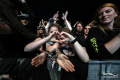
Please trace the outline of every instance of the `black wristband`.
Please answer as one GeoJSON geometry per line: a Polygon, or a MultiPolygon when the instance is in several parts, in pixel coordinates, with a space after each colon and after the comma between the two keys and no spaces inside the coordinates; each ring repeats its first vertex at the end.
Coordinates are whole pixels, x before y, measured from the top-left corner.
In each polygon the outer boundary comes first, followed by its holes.
{"type": "Polygon", "coordinates": [[[70,42],[73,44],[77,41],[76,38],[72,41],[70,42]]]}

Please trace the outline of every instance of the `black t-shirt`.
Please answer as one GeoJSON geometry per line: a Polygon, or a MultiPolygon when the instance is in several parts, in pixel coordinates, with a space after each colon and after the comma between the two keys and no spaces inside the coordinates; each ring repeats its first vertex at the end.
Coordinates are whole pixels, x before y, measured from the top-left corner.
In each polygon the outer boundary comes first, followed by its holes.
{"type": "Polygon", "coordinates": [[[114,29],[114,31],[113,31],[109,29],[105,29],[105,32],[104,32],[98,27],[92,27],[89,32],[88,36],[86,40],[87,44],[87,49],[90,59],[99,60],[115,60],[113,59],[118,60],[120,60],[120,49],[119,49],[113,54],[112,54],[108,51],[104,45],[106,43],[115,37],[119,32],[119,27],[118,29],[114,29]]]}
{"type": "Polygon", "coordinates": [[[76,36],[76,40],[78,41],[81,46],[86,48],[87,47],[86,40],[84,36],[85,35],[78,35],[80,36],[76,36]]]}
{"type": "MultiPolygon", "coordinates": [[[[85,63],[82,61],[81,60],[76,53],[75,56],[68,56],[68,58],[72,63],[74,65],[75,71],[73,72],[67,72],[63,69],[62,68],[62,73],[61,80],[87,80],[88,72],[88,63],[85,63]]],[[[66,54],[62,51],[64,50],[62,47],[60,51],[64,54],[66,54]]],[[[71,50],[70,48],[69,50],[71,50]]]]}

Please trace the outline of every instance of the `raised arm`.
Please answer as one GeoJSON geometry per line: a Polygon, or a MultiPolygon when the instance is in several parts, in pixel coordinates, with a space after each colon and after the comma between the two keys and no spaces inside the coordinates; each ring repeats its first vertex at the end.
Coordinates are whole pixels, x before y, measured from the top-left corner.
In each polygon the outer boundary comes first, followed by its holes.
{"type": "Polygon", "coordinates": [[[24,51],[26,52],[30,52],[38,48],[42,45],[47,42],[53,37],[55,36],[56,32],[53,32],[46,37],[42,39],[40,38],[38,38],[32,42],[28,44],[24,47],[24,51]]]}
{"type": "Polygon", "coordinates": [[[58,15],[59,11],[56,12],[58,13],[55,13],[53,17],[48,20],[50,21],[48,21],[46,26],[45,27],[46,32],[48,35],[48,28],[51,22],[57,23],[55,22],[59,20],[58,19],[59,13],[58,15]]]}
{"type": "Polygon", "coordinates": [[[64,15],[64,13],[62,14],[62,18],[64,21],[66,27],[71,31],[72,31],[72,29],[71,25],[67,19],[68,11],[66,11],[64,15]]]}
{"type": "Polygon", "coordinates": [[[68,33],[64,32],[61,33],[61,34],[66,36],[68,39],[64,39],[68,41],[69,38],[69,42],[70,40],[73,45],[76,52],[80,59],[84,62],[88,62],[89,61],[89,57],[86,51],[85,50],[78,42],[73,36],[68,33]]]}

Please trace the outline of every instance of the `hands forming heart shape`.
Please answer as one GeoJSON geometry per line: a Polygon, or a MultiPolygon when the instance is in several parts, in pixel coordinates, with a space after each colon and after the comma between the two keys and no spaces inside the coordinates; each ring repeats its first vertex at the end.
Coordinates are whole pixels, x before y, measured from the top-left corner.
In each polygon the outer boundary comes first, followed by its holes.
{"type": "Polygon", "coordinates": [[[70,34],[66,32],[61,32],[61,33],[57,31],[52,32],[48,37],[49,37],[50,41],[54,41],[61,43],[63,42],[73,41],[75,38],[70,34]],[[56,37],[54,38],[54,37],[56,37]],[[56,38],[56,39],[55,39],[56,38]]]}

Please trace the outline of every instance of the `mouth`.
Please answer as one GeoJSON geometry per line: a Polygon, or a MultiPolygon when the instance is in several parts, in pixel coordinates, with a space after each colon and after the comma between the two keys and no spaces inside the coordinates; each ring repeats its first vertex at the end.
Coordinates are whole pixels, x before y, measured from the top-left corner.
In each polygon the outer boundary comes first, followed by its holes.
{"type": "Polygon", "coordinates": [[[106,21],[108,18],[109,17],[106,17],[102,18],[102,21],[106,21]]]}

